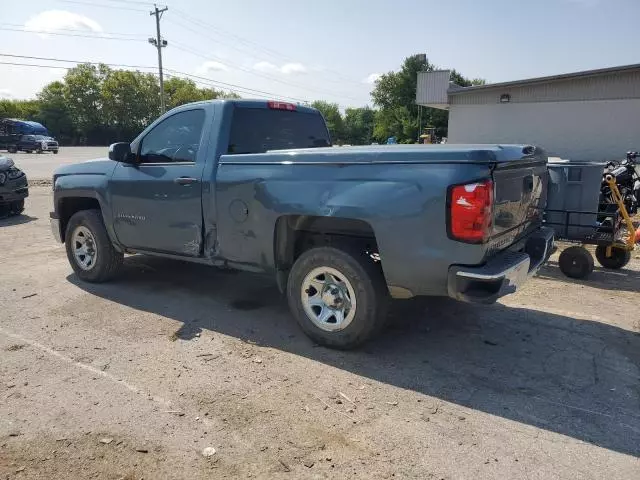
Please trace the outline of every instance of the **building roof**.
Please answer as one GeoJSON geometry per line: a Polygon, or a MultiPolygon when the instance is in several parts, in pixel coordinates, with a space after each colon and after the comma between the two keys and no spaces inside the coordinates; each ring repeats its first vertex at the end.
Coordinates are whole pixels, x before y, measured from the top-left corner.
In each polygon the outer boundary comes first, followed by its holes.
{"type": "Polygon", "coordinates": [[[630,65],[611,67],[557,75],[505,82],[467,87],[463,87],[452,84],[447,93],[450,95],[454,95],[475,92],[488,89],[521,86],[542,83],[547,83],[556,81],[569,80],[586,77],[620,73],[630,71],[636,70],[640,71],[640,63],[630,65]]]}

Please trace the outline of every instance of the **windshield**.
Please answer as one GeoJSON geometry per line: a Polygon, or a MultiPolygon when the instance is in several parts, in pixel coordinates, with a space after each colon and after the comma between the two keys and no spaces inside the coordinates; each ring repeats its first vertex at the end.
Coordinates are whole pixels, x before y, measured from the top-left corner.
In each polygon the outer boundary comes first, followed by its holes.
{"type": "Polygon", "coordinates": [[[229,154],[263,153],[269,150],[322,147],[331,146],[329,135],[321,114],[296,111],[277,110],[260,108],[236,108],[233,115],[228,151],[229,154]]]}

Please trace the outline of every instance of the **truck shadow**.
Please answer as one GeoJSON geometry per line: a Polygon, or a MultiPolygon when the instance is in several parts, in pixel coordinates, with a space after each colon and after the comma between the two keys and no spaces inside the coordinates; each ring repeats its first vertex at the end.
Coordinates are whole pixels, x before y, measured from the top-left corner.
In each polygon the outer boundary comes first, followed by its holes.
{"type": "Polygon", "coordinates": [[[640,292],[640,273],[627,267],[619,270],[609,270],[596,265],[590,276],[584,280],[573,279],[564,275],[560,270],[557,261],[550,261],[539,270],[537,275],[542,278],[585,285],[607,290],[635,292],[640,292]]]}
{"type": "Polygon", "coordinates": [[[380,337],[359,350],[348,352],[334,351],[314,345],[300,330],[289,314],[285,300],[272,284],[272,279],[250,274],[223,271],[204,266],[136,255],[125,260],[126,270],[119,281],[109,284],[87,284],[70,275],[67,280],[92,294],[140,310],[155,313],[181,322],[182,326],[175,336],[188,340],[205,329],[312,359],[376,381],[417,392],[490,414],[564,435],[619,452],[640,457],[640,335],[611,325],[522,308],[512,308],[501,305],[478,307],[441,299],[400,302],[391,309],[389,327],[380,337]]]}
{"type": "Polygon", "coordinates": [[[25,214],[12,216],[3,216],[0,210],[0,227],[18,225],[25,224],[38,219],[37,217],[33,217],[25,214]]]}

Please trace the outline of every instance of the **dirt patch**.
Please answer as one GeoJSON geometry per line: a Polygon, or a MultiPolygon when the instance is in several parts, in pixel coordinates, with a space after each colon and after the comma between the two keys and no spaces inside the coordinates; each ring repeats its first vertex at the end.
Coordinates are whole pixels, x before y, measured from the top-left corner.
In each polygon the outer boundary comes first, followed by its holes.
{"type": "Polygon", "coordinates": [[[11,345],[5,349],[6,351],[13,352],[18,351],[26,347],[26,345],[22,344],[14,344],[12,345],[11,345]]]}
{"type": "Polygon", "coordinates": [[[27,201],[28,222],[0,224],[0,303],[3,307],[0,332],[0,478],[80,479],[199,478],[285,479],[504,478],[598,478],[636,479],[640,454],[640,388],[640,325],[637,314],[640,271],[638,252],[626,268],[614,272],[598,267],[587,281],[567,280],[557,266],[558,255],[518,292],[491,306],[465,305],[445,299],[417,299],[392,306],[387,330],[359,351],[339,352],[314,345],[300,330],[277,291],[264,277],[223,272],[203,266],[140,256],[126,257],[123,276],[110,284],[91,285],[80,282],[70,269],[63,246],[53,243],[48,222],[51,188],[33,188],[27,201]]]}
{"type": "Polygon", "coordinates": [[[144,443],[138,444],[134,440],[113,435],[113,441],[108,444],[99,442],[108,434],[89,434],[81,436],[54,438],[43,436],[36,438],[27,438],[20,436],[3,439],[0,445],[0,477],[13,478],[13,474],[20,474],[20,478],[68,478],[133,479],[148,478],[149,472],[163,472],[169,478],[179,478],[171,472],[171,468],[162,468],[166,461],[166,457],[161,447],[144,443]],[[147,453],[141,453],[135,449],[143,445],[147,453]]]}
{"type": "Polygon", "coordinates": [[[29,187],[51,187],[52,185],[52,179],[29,179],[28,182],[29,187]]]}

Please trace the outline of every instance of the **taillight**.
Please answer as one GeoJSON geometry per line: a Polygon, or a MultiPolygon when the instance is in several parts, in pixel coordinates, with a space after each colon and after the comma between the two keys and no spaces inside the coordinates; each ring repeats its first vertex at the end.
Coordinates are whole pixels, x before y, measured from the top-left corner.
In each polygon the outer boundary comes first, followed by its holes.
{"type": "Polygon", "coordinates": [[[295,104],[283,102],[273,101],[268,101],[267,104],[268,108],[272,109],[281,110],[292,111],[296,111],[297,108],[295,104]]]}
{"type": "Polygon", "coordinates": [[[492,180],[487,180],[463,185],[452,186],[449,190],[449,234],[453,239],[470,243],[482,243],[487,241],[490,235],[492,220],[493,190],[493,184],[492,180]]]}

